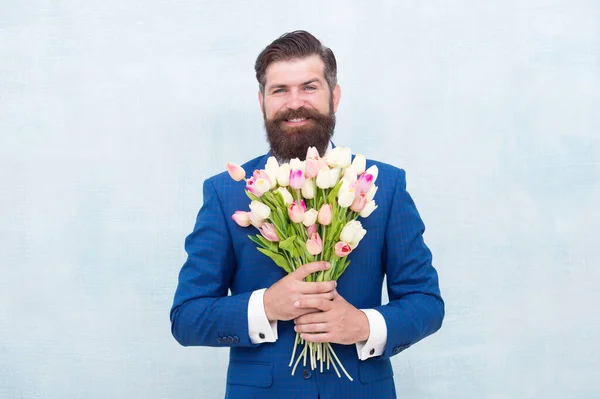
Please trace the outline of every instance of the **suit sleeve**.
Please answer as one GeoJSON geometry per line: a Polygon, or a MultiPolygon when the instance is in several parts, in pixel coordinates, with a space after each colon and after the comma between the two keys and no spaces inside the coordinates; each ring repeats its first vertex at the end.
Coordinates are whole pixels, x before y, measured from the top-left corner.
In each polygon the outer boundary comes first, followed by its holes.
{"type": "Polygon", "coordinates": [[[225,217],[217,192],[210,179],[204,182],[203,189],[204,202],[198,214],[193,232],[186,238],[185,247],[188,257],[180,272],[178,285],[170,315],[172,334],[182,346],[255,346],[250,340],[248,332],[248,304],[251,292],[228,296],[228,290],[236,268],[233,248],[225,217]]]}
{"type": "Polygon", "coordinates": [[[387,327],[387,343],[382,358],[388,358],[399,353],[413,344],[438,330],[441,326],[445,311],[439,288],[438,275],[432,264],[432,254],[422,239],[425,228],[412,199],[406,190],[405,171],[399,171],[385,234],[383,261],[385,265],[389,303],[376,308],[384,317],[387,327]]]}

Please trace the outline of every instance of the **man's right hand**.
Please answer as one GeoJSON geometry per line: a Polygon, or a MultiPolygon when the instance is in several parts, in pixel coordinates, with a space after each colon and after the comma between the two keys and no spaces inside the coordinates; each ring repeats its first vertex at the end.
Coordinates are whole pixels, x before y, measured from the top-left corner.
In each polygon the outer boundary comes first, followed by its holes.
{"type": "Polygon", "coordinates": [[[321,261],[305,264],[275,283],[265,291],[263,299],[265,313],[269,321],[283,320],[281,321],[291,320],[306,314],[321,310],[308,308],[299,309],[296,304],[300,299],[319,298],[333,300],[335,293],[336,282],[332,281],[322,282],[307,282],[303,281],[309,274],[323,270],[327,270],[330,266],[328,262],[321,261]]]}

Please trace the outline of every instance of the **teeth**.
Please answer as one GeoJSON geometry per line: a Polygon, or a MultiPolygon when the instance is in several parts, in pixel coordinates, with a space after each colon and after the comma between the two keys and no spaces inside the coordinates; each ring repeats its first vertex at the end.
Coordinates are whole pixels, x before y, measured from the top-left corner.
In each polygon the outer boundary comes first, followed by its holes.
{"type": "Polygon", "coordinates": [[[291,122],[295,123],[300,122],[305,120],[305,118],[301,118],[297,119],[290,119],[289,122],[291,122]]]}

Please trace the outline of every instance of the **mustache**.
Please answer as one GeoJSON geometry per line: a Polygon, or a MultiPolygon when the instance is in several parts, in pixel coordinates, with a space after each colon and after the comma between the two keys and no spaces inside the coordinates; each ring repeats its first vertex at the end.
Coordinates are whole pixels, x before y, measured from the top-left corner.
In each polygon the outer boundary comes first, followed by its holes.
{"type": "Polygon", "coordinates": [[[302,107],[296,109],[289,109],[278,113],[273,117],[272,122],[277,123],[293,119],[309,119],[320,120],[327,116],[322,114],[318,111],[302,107]]]}

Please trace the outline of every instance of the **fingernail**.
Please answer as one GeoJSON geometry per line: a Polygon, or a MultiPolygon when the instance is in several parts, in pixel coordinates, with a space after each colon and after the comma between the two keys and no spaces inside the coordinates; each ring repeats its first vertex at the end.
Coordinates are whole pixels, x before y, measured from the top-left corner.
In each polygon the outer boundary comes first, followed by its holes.
{"type": "Polygon", "coordinates": [[[326,262],[326,265],[325,265],[327,269],[331,267],[331,264],[328,262],[326,262]]]}
{"type": "Polygon", "coordinates": [[[334,281],[334,287],[337,287],[337,281],[334,281]]]}
{"type": "Polygon", "coordinates": [[[294,304],[294,305],[296,308],[300,307],[300,302],[298,301],[297,300],[294,304]]]}

